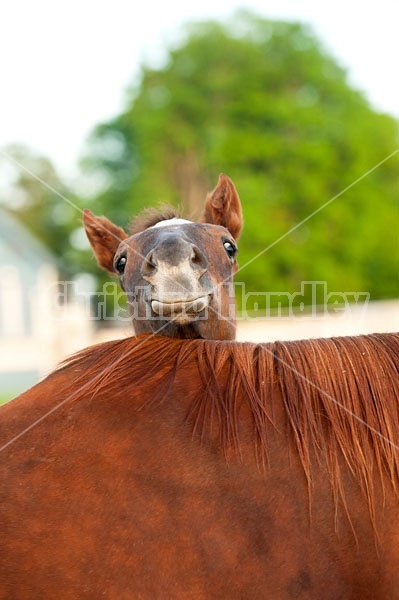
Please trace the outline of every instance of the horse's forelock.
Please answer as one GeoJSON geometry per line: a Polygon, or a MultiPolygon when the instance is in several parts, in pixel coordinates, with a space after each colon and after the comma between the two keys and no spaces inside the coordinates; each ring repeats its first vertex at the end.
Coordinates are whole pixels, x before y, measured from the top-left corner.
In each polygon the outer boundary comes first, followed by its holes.
{"type": "Polygon", "coordinates": [[[176,218],[180,218],[180,212],[174,207],[169,205],[165,205],[158,208],[149,208],[145,209],[135,217],[130,224],[129,229],[131,235],[134,235],[143,231],[163,221],[176,218]]]}

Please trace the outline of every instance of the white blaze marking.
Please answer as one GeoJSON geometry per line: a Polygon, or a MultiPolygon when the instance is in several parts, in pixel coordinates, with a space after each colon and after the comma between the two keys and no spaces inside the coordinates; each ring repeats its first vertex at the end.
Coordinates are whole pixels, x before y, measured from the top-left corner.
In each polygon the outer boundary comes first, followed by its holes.
{"type": "Polygon", "coordinates": [[[170,226],[193,223],[192,222],[192,221],[187,220],[178,218],[171,218],[171,219],[160,221],[151,227],[149,228],[156,228],[170,226]]]}

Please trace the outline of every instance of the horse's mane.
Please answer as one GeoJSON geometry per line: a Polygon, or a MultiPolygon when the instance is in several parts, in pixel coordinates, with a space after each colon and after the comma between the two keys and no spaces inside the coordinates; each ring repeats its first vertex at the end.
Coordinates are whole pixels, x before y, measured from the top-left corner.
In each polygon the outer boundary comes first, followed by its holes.
{"type": "Polygon", "coordinates": [[[145,209],[140,213],[134,217],[130,224],[129,229],[131,235],[139,233],[161,221],[180,217],[180,214],[175,207],[168,205],[163,205],[158,208],[149,208],[145,209]]]}
{"type": "Polygon", "coordinates": [[[343,492],[340,466],[344,460],[363,488],[372,508],[372,491],[373,473],[378,472],[383,483],[387,476],[397,491],[399,486],[399,334],[375,334],[366,336],[258,344],[203,340],[176,340],[160,336],[141,336],[110,342],[89,348],[67,360],[63,367],[76,370],[77,380],[74,385],[84,382],[80,396],[94,395],[99,392],[111,396],[135,392],[147,397],[150,388],[152,401],[165,400],[183,375],[188,383],[197,376],[203,390],[191,408],[188,416],[195,431],[202,433],[213,423],[218,422],[221,443],[226,452],[233,448],[240,449],[237,398],[244,396],[252,415],[257,441],[267,463],[268,439],[274,421],[273,410],[283,408],[290,431],[290,436],[298,452],[307,478],[311,482],[314,460],[328,468],[333,489],[337,497],[343,492]]]}

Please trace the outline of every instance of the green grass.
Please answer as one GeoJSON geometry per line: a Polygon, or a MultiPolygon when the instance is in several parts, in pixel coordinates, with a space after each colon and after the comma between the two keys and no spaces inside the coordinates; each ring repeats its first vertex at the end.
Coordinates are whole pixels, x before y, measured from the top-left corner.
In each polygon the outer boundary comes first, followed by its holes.
{"type": "Polygon", "coordinates": [[[17,394],[9,393],[11,394],[0,394],[0,405],[2,405],[6,403],[17,396],[17,394]]]}

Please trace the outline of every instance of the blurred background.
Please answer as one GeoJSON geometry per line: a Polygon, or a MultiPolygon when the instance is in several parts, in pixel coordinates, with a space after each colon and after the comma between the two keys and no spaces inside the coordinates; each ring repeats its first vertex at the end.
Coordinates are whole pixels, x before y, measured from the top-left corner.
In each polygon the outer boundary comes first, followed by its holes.
{"type": "Polygon", "coordinates": [[[104,306],[103,286],[110,279],[97,268],[81,225],[81,209],[87,207],[124,227],[145,206],[167,203],[178,205],[186,217],[199,216],[206,193],[214,187],[222,170],[234,180],[242,201],[246,225],[240,243],[238,279],[248,292],[300,292],[302,281],[325,281],[334,305],[334,294],[368,292],[371,302],[326,311],[323,286],[305,286],[299,318],[257,297],[254,316],[269,308],[268,318],[239,322],[239,339],[262,341],[395,330],[399,329],[399,179],[399,88],[397,73],[399,7],[396,0],[382,0],[376,5],[338,1],[328,6],[312,1],[281,0],[274,4],[263,1],[203,0],[200,7],[176,0],[143,3],[139,8],[127,0],[115,0],[111,5],[90,0],[62,2],[16,0],[1,8],[0,29],[0,401],[5,401],[36,382],[69,353],[98,341],[132,334],[128,322],[114,320],[115,296],[108,294],[100,319],[93,319],[104,306]]]}

